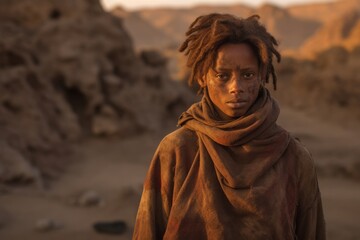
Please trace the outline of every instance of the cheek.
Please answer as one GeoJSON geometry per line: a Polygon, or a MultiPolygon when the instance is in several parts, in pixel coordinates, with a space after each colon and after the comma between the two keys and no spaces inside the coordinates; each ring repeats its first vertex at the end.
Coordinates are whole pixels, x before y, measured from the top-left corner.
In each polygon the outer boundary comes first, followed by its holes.
{"type": "Polygon", "coordinates": [[[249,84],[247,89],[249,94],[254,97],[258,97],[257,96],[260,86],[261,85],[257,82],[253,82],[249,84]]]}
{"type": "MultiPolygon", "coordinates": [[[[215,81],[211,80],[210,79],[207,83],[207,85],[208,91],[210,96],[214,97],[214,96],[218,97],[224,92],[225,86],[222,84],[216,83],[215,81]]],[[[216,100],[214,99],[213,99],[211,100],[216,100]]]]}

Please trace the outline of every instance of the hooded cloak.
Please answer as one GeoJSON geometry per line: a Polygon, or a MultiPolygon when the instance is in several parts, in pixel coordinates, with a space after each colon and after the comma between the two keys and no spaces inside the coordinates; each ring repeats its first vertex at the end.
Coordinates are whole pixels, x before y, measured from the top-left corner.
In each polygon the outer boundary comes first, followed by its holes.
{"type": "Polygon", "coordinates": [[[286,131],[276,124],[279,113],[278,105],[265,88],[261,88],[257,100],[244,116],[236,119],[227,120],[221,119],[211,101],[206,90],[201,101],[193,105],[181,115],[178,122],[181,127],[164,138],[159,145],[152,160],[145,182],[134,231],[133,239],[243,239],[247,240],[280,239],[297,239],[302,240],[325,239],[325,226],[320,196],[314,164],[310,154],[303,145],[286,131]]]}

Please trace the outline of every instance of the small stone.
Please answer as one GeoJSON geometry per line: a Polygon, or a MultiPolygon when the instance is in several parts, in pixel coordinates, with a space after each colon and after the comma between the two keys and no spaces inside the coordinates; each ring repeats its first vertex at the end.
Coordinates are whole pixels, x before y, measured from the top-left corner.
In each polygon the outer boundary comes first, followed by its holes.
{"type": "Polygon", "coordinates": [[[35,229],[41,232],[46,232],[51,231],[57,229],[61,227],[61,224],[58,223],[52,219],[48,218],[42,218],[44,219],[40,219],[36,222],[35,229]]]}
{"type": "Polygon", "coordinates": [[[90,190],[85,192],[79,197],[79,198],[77,202],[79,206],[99,206],[103,205],[103,202],[100,196],[96,191],[90,190]]]}
{"type": "Polygon", "coordinates": [[[126,223],[125,222],[121,220],[116,220],[118,221],[113,221],[105,222],[107,221],[102,222],[98,222],[94,223],[93,227],[97,232],[101,233],[119,235],[125,233],[127,229],[128,228],[126,223]]]}
{"type": "Polygon", "coordinates": [[[124,80],[115,75],[111,74],[113,75],[108,74],[108,75],[103,76],[104,81],[106,88],[107,91],[111,94],[118,94],[118,91],[123,88],[124,84],[124,80]]]}

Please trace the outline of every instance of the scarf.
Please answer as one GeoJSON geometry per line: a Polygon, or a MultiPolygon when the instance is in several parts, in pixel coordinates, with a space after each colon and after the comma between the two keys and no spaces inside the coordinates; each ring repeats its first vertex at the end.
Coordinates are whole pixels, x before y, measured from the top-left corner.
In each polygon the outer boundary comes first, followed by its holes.
{"type": "Polygon", "coordinates": [[[203,151],[200,155],[207,158],[206,161],[212,161],[216,169],[220,182],[231,188],[248,188],[272,166],[276,163],[286,149],[290,139],[289,134],[275,123],[280,112],[277,102],[270,95],[266,88],[261,88],[258,97],[246,114],[236,119],[224,120],[220,118],[206,90],[201,101],[192,105],[189,109],[180,116],[178,124],[196,132],[199,139],[199,144],[204,146],[203,151]]]}

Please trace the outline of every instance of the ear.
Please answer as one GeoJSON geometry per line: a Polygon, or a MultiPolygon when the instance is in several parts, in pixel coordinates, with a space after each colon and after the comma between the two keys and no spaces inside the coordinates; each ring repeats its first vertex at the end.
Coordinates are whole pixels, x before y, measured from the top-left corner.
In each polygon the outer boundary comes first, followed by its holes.
{"type": "Polygon", "coordinates": [[[207,78],[205,73],[200,79],[198,82],[198,83],[201,88],[205,88],[207,84],[207,78]]]}

